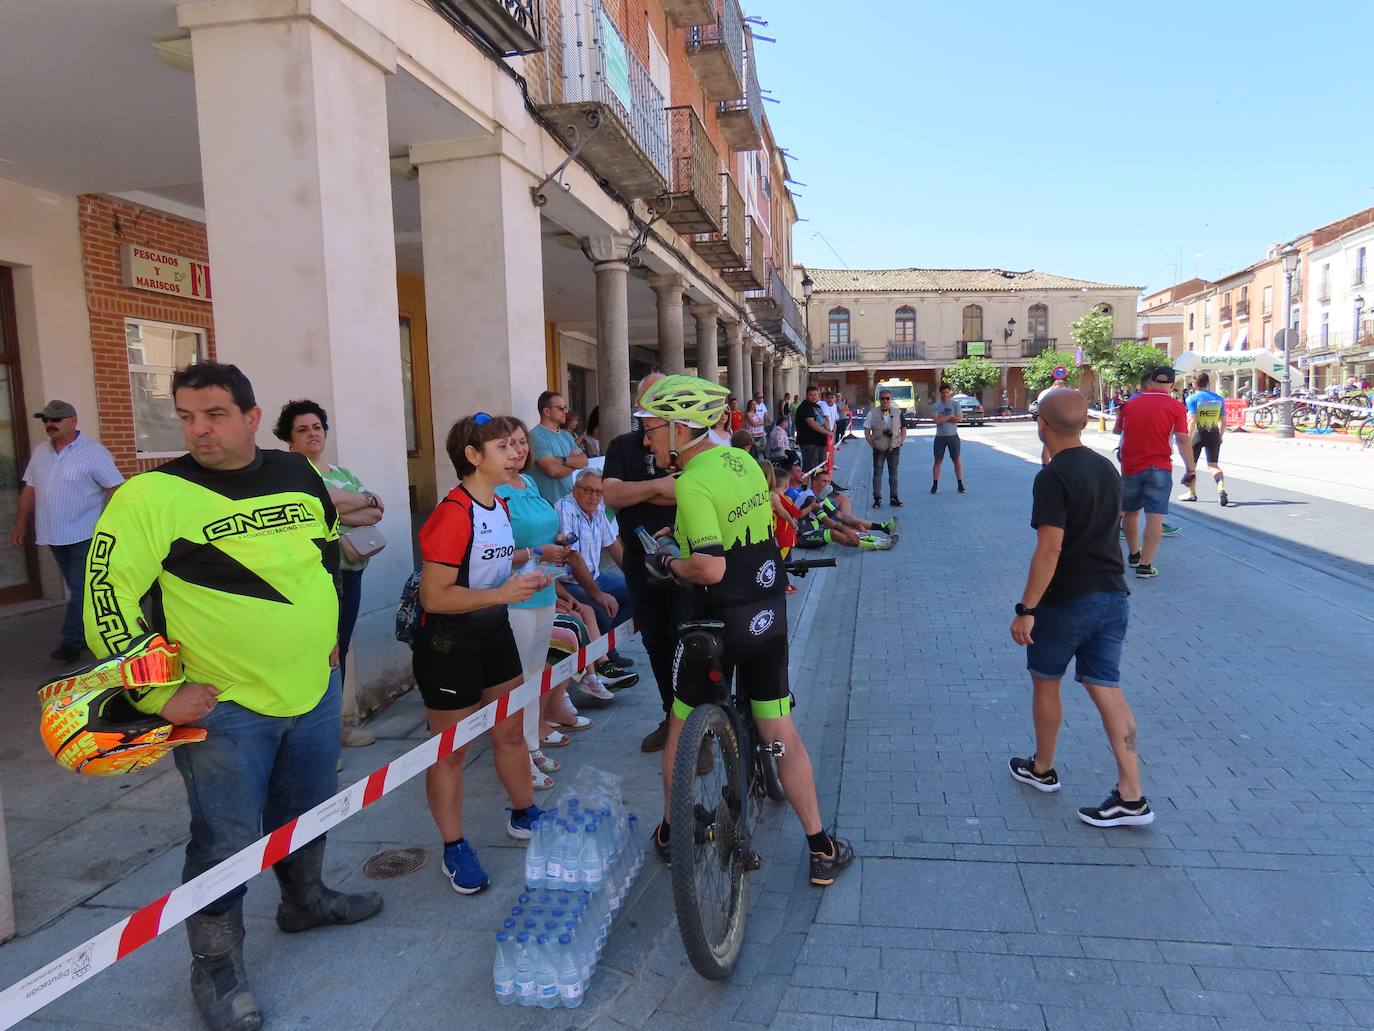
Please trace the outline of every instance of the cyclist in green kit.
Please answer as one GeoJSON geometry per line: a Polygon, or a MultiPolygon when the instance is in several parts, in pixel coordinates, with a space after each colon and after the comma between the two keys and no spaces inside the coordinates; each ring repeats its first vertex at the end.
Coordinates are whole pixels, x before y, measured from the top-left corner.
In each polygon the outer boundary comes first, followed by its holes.
{"type": "Polygon", "coordinates": [[[777,763],[785,793],[798,815],[808,842],[811,883],[826,886],[854,859],[851,844],[828,834],[823,827],[810,759],[791,718],[785,588],[781,556],[774,537],[770,490],[757,463],[741,452],[718,444],[709,432],[727,408],[728,389],[695,377],[675,374],[658,381],[643,395],[638,415],[659,467],[680,470],[675,485],[677,514],[674,532],[682,557],[659,553],[650,557],[656,574],[699,587],[698,617],[723,623],[720,635],[688,634],[680,641],[674,659],[674,696],[664,757],[665,818],[652,835],[656,849],[666,861],[671,830],[667,817],[674,757],[684,722],[695,706],[713,700],[718,690],[708,674],[717,660],[728,682],[737,673],[762,739],[783,745],[777,763]]]}

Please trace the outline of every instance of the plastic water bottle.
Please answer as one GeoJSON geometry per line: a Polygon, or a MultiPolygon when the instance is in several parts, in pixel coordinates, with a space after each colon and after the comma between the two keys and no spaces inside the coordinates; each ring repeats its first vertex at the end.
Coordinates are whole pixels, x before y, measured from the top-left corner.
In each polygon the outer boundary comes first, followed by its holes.
{"type": "Polygon", "coordinates": [[[603,885],[605,869],[603,857],[598,840],[598,830],[595,822],[586,826],[583,833],[584,840],[579,865],[579,883],[590,892],[600,892],[603,885]]]}
{"type": "Polygon", "coordinates": [[[514,975],[516,1001],[522,1006],[534,1006],[536,1001],[536,982],[534,958],[531,952],[531,943],[529,934],[523,931],[516,937],[516,949],[514,975]]]}
{"type": "Polygon", "coordinates": [[[576,823],[563,827],[563,844],[562,883],[567,890],[577,888],[581,883],[581,857],[582,847],[581,836],[576,829],[576,823]]]}
{"type": "Polygon", "coordinates": [[[516,1002],[516,980],[514,943],[510,939],[508,932],[504,930],[496,934],[496,950],[493,966],[493,977],[495,992],[499,1003],[505,1007],[516,1002]]]}
{"type": "Polygon", "coordinates": [[[572,949],[581,975],[584,991],[589,983],[594,966],[592,954],[586,943],[586,937],[581,931],[580,925],[575,921],[570,920],[565,923],[563,933],[572,937],[572,949]]]}
{"type": "MultiPolygon", "coordinates": [[[[525,863],[525,883],[532,890],[540,887],[545,883],[547,855],[546,846],[547,837],[542,819],[535,821],[526,850],[525,863]]],[[[522,905],[529,900],[529,895],[523,893],[519,899],[522,905]]]]}
{"type": "Polygon", "coordinates": [[[558,936],[556,949],[557,963],[557,978],[559,999],[563,1006],[575,1009],[581,1005],[585,987],[582,974],[572,947],[572,937],[566,933],[558,936]]]}
{"type": "Polygon", "coordinates": [[[630,877],[631,882],[637,876],[643,862],[644,852],[644,846],[637,815],[632,812],[627,815],[626,841],[633,861],[630,877]]]}
{"type": "Polygon", "coordinates": [[[563,880],[563,861],[565,850],[563,839],[566,824],[564,820],[560,820],[551,825],[546,835],[545,847],[546,853],[546,870],[545,883],[552,887],[561,885],[563,880]]]}
{"type": "Polygon", "coordinates": [[[534,949],[534,964],[536,983],[536,1005],[542,1008],[556,1008],[559,1002],[559,990],[556,966],[549,945],[549,938],[541,933],[537,938],[534,949]]]}

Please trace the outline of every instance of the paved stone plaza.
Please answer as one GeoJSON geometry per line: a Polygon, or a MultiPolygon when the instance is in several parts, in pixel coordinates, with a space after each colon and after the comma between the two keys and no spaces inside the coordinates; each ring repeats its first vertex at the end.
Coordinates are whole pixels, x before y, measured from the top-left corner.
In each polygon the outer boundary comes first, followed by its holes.
{"type": "MultiPolygon", "coordinates": [[[[1232,473],[1233,510],[1203,503],[1176,514],[1184,533],[1163,543],[1160,578],[1133,586],[1124,682],[1138,720],[1146,790],[1159,817],[1148,829],[1095,830],[1077,821],[1074,808],[1103,799],[1115,771],[1092,705],[1069,685],[1058,765],[1064,792],[1042,796],[1008,778],[1006,757],[1030,751],[1029,682],[1007,629],[1034,537],[1027,524],[1034,435],[1026,428],[964,431],[969,494],[928,495],[929,437],[916,435],[903,456],[902,542],[893,553],[840,554],[840,566],[805,580],[790,613],[799,720],[817,768],[824,812],[860,853],[854,868],[826,892],[807,884],[800,827],[781,806],[767,813],[745,951],[731,982],[704,983],[685,962],[665,871],[650,858],[580,1011],[501,1010],[490,993],[491,934],[516,891],[521,851],[504,837],[502,803],[485,752],[469,768],[470,832],[494,885],[475,898],[456,897],[438,875],[438,850],[418,779],[331,833],[329,867],[336,881],[363,885],[362,861],[384,847],[425,846],[429,862],[416,874],[380,883],[387,909],[367,925],[287,938],[272,925],[276,884],[260,877],[250,890],[247,964],[271,1027],[432,1028],[459,1021],[470,1027],[893,1029],[947,1026],[1054,1030],[1374,1027],[1374,737],[1369,694],[1374,645],[1370,512],[1297,477],[1265,483],[1232,473]]],[[[171,764],[126,791],[65,776],[32,748],[28,684],[10,675],[4,694],[17,718],[0,761],[23,936],[0,949],[0,981],[8,984],[177,883],[185,805],[171,764]]],[[[173,931],[49,1007],[26,1027],[195,1028],[183,935],[173,931]]],[[[627,798],[651,823],[659,802],[659,757],[640,755],[636,742],[655,722],[655,692],[646,684],[625,694],[575,746],[559,752],[567,775],[589,762],[623,775],[627,798]]],[[[373,722],[380,744],[345,755],[351,781],[422,737],[418,700],[407,696],[373,722]]],[[[867,508],[868,450],[854,441],[842,452],[840,470],[860,513],[867,508]]],[[[7,649],[56,619],[51,610],[0,625],[7,649]]],[[[18,662],[28,680],[42,663],[18,662]]]]}

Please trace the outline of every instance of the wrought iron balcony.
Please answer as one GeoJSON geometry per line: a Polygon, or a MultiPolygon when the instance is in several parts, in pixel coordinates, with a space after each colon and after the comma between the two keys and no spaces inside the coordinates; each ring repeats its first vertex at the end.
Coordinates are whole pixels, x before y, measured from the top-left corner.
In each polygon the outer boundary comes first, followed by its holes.
{"type": "Polygon", "coordinates": [[[685,235],[700,233],[716,233],[720,231],[722,215],[719,197],[720,158],[692,106],[667,108],[671,155],[671,180],[663,210],[663,220],[685,235]]]}
{"type": "Polygon", "coordinates": [[[1248,317],[1249,311],[1249,304],[1248,299],[1242,299],[1237,302],[1235,308],[1235,314],[1237,318],[1248,317]]]}
{"type": "Polygon", "coordinates": [[[693,26],[688,32],[687,49],[688,60],[708,100],[717,101],[729,100],[742,95],[744,82],[744,22],[738,0],[724,0],[720,13],[712,19],[693,26]]]}
{"type": "Polygon", "coordinates": [[[860,361],[860,349],[856,343],[851,342],[847,343],[834,343],[825,345],[821,351],[821,363],[831,364],[855,363],[860,361]]]}
{"type": "Polygon", "coordinates": [[[759,328],[777,344],[792,347],[803,353],[806,348],[806,327],[800,307],[770,257],[766,263],[766,289],[746,293],[746,298],[751,314],[759,328]]]}
{"type": "Polygon", "coordinates": [[[721,276],[728,285],[738,290],[745,291],[761,289],[767,286],[766,254],[768,245],[753,216],[746,216],[746,242],[747,262],[740,267],[721,270],[721,276]]]}
{"type": "Polygon", "coordinates": [[[1021,338],[1021,351],[1022,357],[1033,357],[1042,353],[1047,350],[1057,349],[1057,338],[1041,337],[1021,338]]]}
{"type": "Polygon", "coordinates": [[[670,23],[676,27],[687,27],[712,21],[715,17],[716,11],[715,0],[659,0],[670,23]]]}
{"type": "Polygon", "coordinates": [[[887,346],[886,360],[892,362],[912,362],[925,360],[926,354],[925,341],[919,340],[912,341],[889,341],[887,346]]]}
{"type": "Polygon", "coordinates": [[[989,357],[992,352],[992,340],[963,340],[957,341],[957,354],[959,358],[976,357],[989,357]]]}
{"type": "Polygon", "coordinates": [[[1232,320],[1232,316],[1233,310],[1231,305],[1222,305],[1219,310],[1219,318],[1221,325],[1229,324],[1232,320]]]}
{"type": "Polygon", "coordinates": [[[737,268],[748,263],[744,202],[729,173],[719,174],[718,207],[721,213],[720,231],[693,236],[692,246],[712,268],[727,269],[737,268]]]}
{"type": "Polygon", "coordinates": [[[554,103],[540,105],[541,113],[555,123],[568,146],[581,146],[581,156],[608,183],[627,198],[652,198],[661,195],[669,184],[671,165],[664,100],[644,67],[605,11],[602,0],[563,0],[561,30],[562,88],[554,103]]]}
{"type": "Polygon", "coordinates": [[[474,29],[506,57],[533,53],[543,49],[543,22],[540,0],[429,0],[430,4],[448,21],[474,29]]]}
{"type": "Polygon", "coordinates": [[[718,111],[718,124],[722,136],[733,152],[759,150],[763,146],[762,129],[763,119],[762,98],[756,70],[756,62],[752,51],[746,51],[744,93],[740,98],[721,101],[718,111]]]}

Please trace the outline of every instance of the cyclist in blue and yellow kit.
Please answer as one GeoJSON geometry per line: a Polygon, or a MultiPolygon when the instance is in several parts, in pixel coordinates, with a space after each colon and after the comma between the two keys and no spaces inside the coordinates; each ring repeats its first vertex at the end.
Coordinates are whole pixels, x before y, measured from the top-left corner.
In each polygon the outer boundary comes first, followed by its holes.
{"type": "MultiPolygon", "coordinates": [[[[782,784],[807,836],[812,884],[827,885],[854,859],[851,845],[823,830],[810,759],[791,718],[785,588],[781,556],[774,537],[770,490],[757,463],[737,450],[718,445],[709,432],[727,408],[728,389],[696,377],[676,375],[659,380],[642,396],[638,415],[659,467],[682,470],[675,483],[677,514],[674,532],[683,557],[655,556],[662,573],[701,588],[703,617],[723,623],[721,665],[728,680],[737,671],[762,739],[784,745],[777,761],[782,784]]],[[[682,641],[674,660],[674,696],[664,757],[665,818],[653,835],[656,848],[666,859],[670,830],[667,813],[674,757],[685,720],[694,706],[713,700],[716,687],[705,674],[711,656],[689,654],[689,642],[682,641]]]]}

